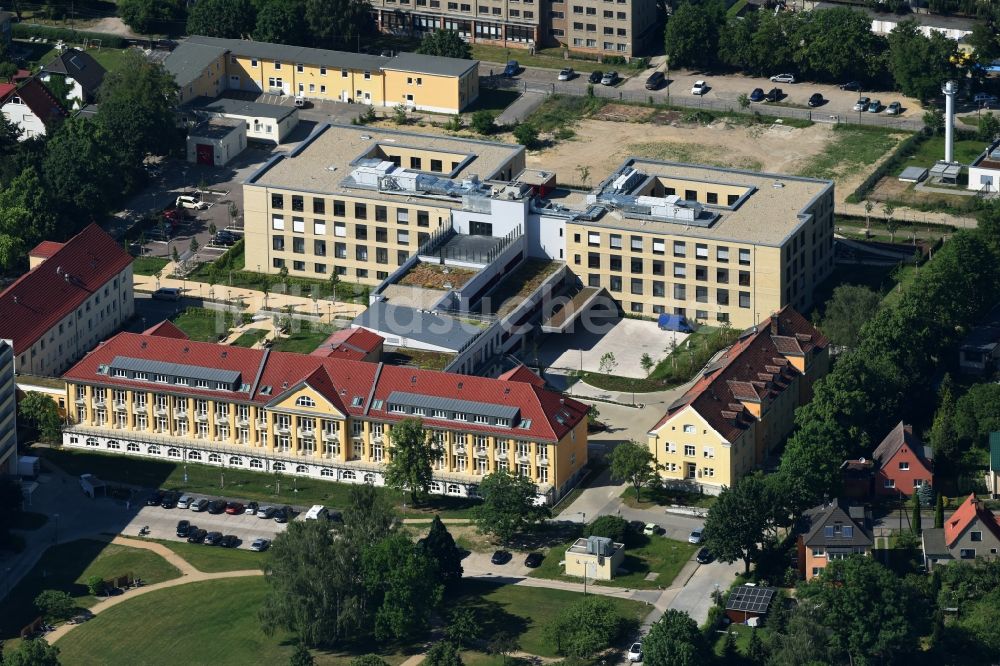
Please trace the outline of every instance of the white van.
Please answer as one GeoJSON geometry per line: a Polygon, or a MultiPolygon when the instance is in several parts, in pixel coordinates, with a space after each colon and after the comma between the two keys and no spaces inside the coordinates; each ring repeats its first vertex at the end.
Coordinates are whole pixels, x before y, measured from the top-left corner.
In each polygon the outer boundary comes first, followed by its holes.
{"type": "Polygon", "coordinates": [[[328,520],[328,510],[322,505],[313,505],[305,515],[305,520],[328,520]]]}
{"type": "Polygon", "coordinates": [[[175,205],[178,208],[184,208],[202,210],[206,209],[210,206],[207,202],[201,201],[194,197],[189,195],[181,195],[176,198],[175,205]]]}

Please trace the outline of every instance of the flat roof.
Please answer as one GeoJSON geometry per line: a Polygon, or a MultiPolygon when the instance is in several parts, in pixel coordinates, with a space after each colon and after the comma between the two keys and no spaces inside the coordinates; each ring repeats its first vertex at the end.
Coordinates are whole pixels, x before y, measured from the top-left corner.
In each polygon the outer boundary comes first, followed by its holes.
{"type": "Polygon", "coordinates": [[[233,132],[237,131],[244,126],[243,121],[237,119],[221,118],[214,118],[210,120],[200,123],[189,130],[189,137],[203,138],[208,139],[218,139],[226,137],[233,132]]]}
{"type": "Polygon", "coordinates": [[[453,317],[445,316],[405,306],[397,306],[381,301],[377,301],[352,322],[352,326],[366,328],[385,336],[399,337],[403,341],[400,346],[406,346],[406,341],[410,340],[442,347],[456,351],[481,333],[482,329],[453,317]]]}
{"type": "MultiPolygon", "coordinates": [[[[326,194],[351,194],[370,198],[403,200],[413,198],[413,193],[391,194],[370,189],[346,187],[342,182],[355,168],[354,162],[365,155],[377,144],[473,155],[451,177],[457,181],[475,174],[482,180],[489,180],[510,160],[524,149],[518,145],[456,138],[371,127],[329,124],[321,126],[297,148],[290,153],[279,156],[248,179],[245,184],[326,194]]],[[[461,205],[461,200],[452,201],[442,197],[442,205],[461,205]]]]}
{"type": "Polygon", "coordinates": [[[403,52],[386,62],[382,68],[386,70],[433,74],[447,76],[461,76],[478,65],[478,60],[464,59],[426,55],[408,52],[403,52]]]}
{"type": "Polygon", "coordinates": [[[630,158],[614,172],[612,178],[628,165],[648,175],[753,189],[735,209],[702,204],[705,209],[719,216],[710,227],[689,226],[684,223],[634,217],[616,208],[598,219],[585,222],[586,226],[612,228],[650,233],[712,239],[769,246],[780,246],[803,222],[799,214],[828,190],[833,192],[833,181],[707,166],[649,160],[641,158],[630,158]]]}
{"type": "Polygon", "coordinates": [[[213,113],[251,117],[269,118],[280,121],[297,112],[296,107],[261,103],[223,97],[212,99],[202,96],[191,101],[187,108],[196,112],[213,113]]]}

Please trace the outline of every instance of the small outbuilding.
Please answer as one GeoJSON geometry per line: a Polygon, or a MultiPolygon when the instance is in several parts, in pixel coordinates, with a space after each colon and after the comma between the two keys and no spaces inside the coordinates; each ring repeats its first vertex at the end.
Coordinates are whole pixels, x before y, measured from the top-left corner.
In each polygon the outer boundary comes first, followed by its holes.
{"type": "Polygon", "coordinates": [[[185,109],[185,115],[200,120],[218,118],[241,120],[245,125],[245,134],[248,139],[279,144],[295,129],[299,121],[298,109],[294,106],[262,103],[222,97],[214,99],[199,97],[192,101],[185,109]]]}
{"type": "Polygon", "coordinates": [[[591,536],[586,538],[580,538],[565,552],[565,574],[572,576],[583,577],[596,580],[611,580],[624,560],[624,544],[614,542],[608,537],[591,536]]]}
{"type": "Polygon", "coordinates": [[[247,145],[247,139],[245,126],[242,120],[219,118],[215,118],[196,125],[189,130],[187,141],[187,161],[193,164],[213,166],[224,166],[245,149],[247,145]]]}
{"type": "Polygon", "coordinates": [[[765,616],[768,612],[776,594],[776,589],[771,587],[762,587],[751,583],[735,587],[730,593],[726,605],[726,614],[730,621],[734,623],[751,624],[751,620],[765,616]]]}

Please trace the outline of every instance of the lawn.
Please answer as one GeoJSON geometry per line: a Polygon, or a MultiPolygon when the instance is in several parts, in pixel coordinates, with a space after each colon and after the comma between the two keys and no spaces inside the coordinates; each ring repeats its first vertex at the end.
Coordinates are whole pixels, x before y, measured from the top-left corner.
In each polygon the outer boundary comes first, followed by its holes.
{"type": "MultiPolygon", "coordinates": [[[[281,502],[301,506],[320,504],[337,508],[346,506],[350,485],[317,479],[290,477],[239,469],[217,467],[192,463],[186,463],[188,482],[184,481],[185,465],[168,461],[56,449],[40,449],[37,453],[73,476],[90,472],[107,481],[139,485],[146,487],[170,489],[193,493],[272,503],[281,502]],[[277,491],[276,481],[280,481],[280,496],[277,491]],[[224,480],[224,488],[220,488],[220,482],[224,480]]],[[[417,509],[409,505],[403,513],[401,494],[390,489],[378,488],[379,493],[384,493],[405,517],[431,517],[435,512],[444,517],[469,518],[476,501],[459,498],[433,496],[417,509]]]]}
{"type": "Polygon", "coordinates": [[[38,616],[32,600],[44,589],[55,589],[69,592],[81,607],[90,607],[98,601],[88,593],[85,582],[90,575],[98,575],[109,578],[133,573],[149,584],[180,577],[180,572],[160,556],[150,551],[85,539],[54,546],[46,551],[35,566],[18,584],[4,600],[3,611],[0,615],[0,639],[17,636],[21,628],[38,616]]]}
{"type": "Polygon", "coordinates": [[[292,332],[286,337],[278,337],[272,345],[272,349],[277,351],[309,354],[320,346],[329,336],[333,329],[326,327],[314,327],[303,324],[301,330],[292,332]]]}
{"type": "MultiPolygon", "coordinates": [[[[741,654],[745,654],[749,643],[751,634],[756,630],[744,624],[732,624],[727,627],[727,630],[736,634],[736,645],[738,650],[741,654]]],[[[714,648],[716,655],[721,657],[726,638],[725,632],[719,632],[714,644],[714,648]]],[[[763,627],[757,630],[761,632],[760,637],[766,644],[767,640],[767,629],[763,627]]]]}
{"type": "Polygon", "coordinates": [[[541,132],[555,132],[559,130],[567,130],[579,120],[598,111],[608,102],[604,99],[595,97],[586,97],[566,95],[552,95],[546,97],[544,101],[535,112],[531,114],[527,120],[541,132]]]}
{"type": "Polygon", "coordinates": [[[586,371],[578,374],[581,380],[593,387],[607,391],[645,393],[659,391],[669,387],[664,382],[646,378],[634,378],[586,371]]]}
{"type": "MultiPolygon", "coordinates": [[[[602,65],[594,60],[573,59],[568,61],[561,56],[550,56],[538,54],[533,55],[522,49],[505,49],[501,47],[475,44],[472,47],[472,56],[476,59],[493,63],[505,63],[509,60],[516,60],[521,66],[549,68],[556,70],[569,66],[581,72],[601,71],[605,69],[618,67],[619,71],[627,69],[627,67],[602,65]]],[[[489,75],[490,67],[481,65],[480,74],[484,76],[489,75]]],[[[499,75],[503,73],[500,69],[495,68],[494,74],[499,75]]],[[[553,73],[553,82],[555,79],[555,73],[553,73]]]]}
{"type": "MultiPolygon", "coordinates": [[[[634,589],[656,589],[669,587],[682,568],[693,556],[698,546],[660,536],[644,537],[636,546],[626,547],[626,553],[622,568],[630,572],[623,575],[619,575],[610,581],[588,581],[593,584],[634,589]],[[646,580],[647,574],[652,572],[660,575],[654,580],[646,580]]],[[[574,542],[570,541],[547,549],[542,565],[530,573],[532,577],[581,582],[581,578],[564,575],[560,563],[565,557],[565,551],[574,542]]]]}
{"type": "MultiPolygon", "coordinates": [[[[919,144],[914,154],[905,156],[900,171],[905,167],[914,166],[929,168],[937,161],[943,159],[944,151],[944,136],[932,136],[919,144]]],[[[985,146],[984,142],[973,139],[956,139],[954,145],[954,159],[964,164],[970,164],[981,154],[985,146]]]]}
{"type": "Polygon", "coordinates": [[[227,571],[255,570],[260,568],[263,555],[249,550],[209,547],[202,544],[192,544],[180,541],[145,539],[159,543],[169,548],[200,571],[211,573],[227,571]]]}
{"type": "Polygon", "coordinates": [[[135,257],[133,263],[133,273],[137,275],[152,276],[163,270],[165,266],[170,262],[166,259],[157,257],[135,257]]]}
{"type": "MultiPolygon", "coordinates": [[[[451,609],[466,608],[473,610],[485,636],[490,637],[502,630],[518,635],[521,648],[524,652],[545,657],[557,657],[554,647],[545,635],[545,626],[565,605],[582,598],[581,594],[568,591],[508,585],[496,585],[486,581],[465,580],[457,598],[447,599],[446,603],[451,609]]],[[[636,626],[651,609],[644,603],[618,598],[609,598],[620,613],[636,626]]],[[[493,663],[488,661],[476,662],[486,664],[493,663]]]]}
{"type": "Polygon", "coordinates": [[[227,334],[229,330],[227,318],[224,311],[190,307],[171,321],[182,330],[193,340],[207,342],[217,342],[221,336],[227,334]]]}
{"type": "Polygon", "coordinates": [[[640,492],[640,501],[636,500],[634,487],[627,487],[620,496],[625,504],[633,508],[646,509],[655,508],[651,505],[668,506],[673,505],[690,506],[704,508],[710,508],[717,500],[716,496],[701,494],[659,486],[655,487],[643,487],[640,492]]]}
{"type": "Polygon", "coordinates": [[[832,179],[857,173],[874,164],[893,149],[905,135],[897,131],[889,131],[879,128],[845,124],[838,124],[833,131],[833,140],[829,142],[821,153],[810,160],[809,165],[798,175],[815,178],[832,179]]]}
{"type": "Polygon", "coordinates": [[[102,48],[100,49],[92,49],[88,50],[88,54],[90,55],[110,73],[121,69],[124,65],[128,49],[121,50],[108,48],[102,48]]]}
{"type": "Polygon", "coordinates": [[[265,329],[254,328],[250,328],[231,343],[233,346],[237,346],[249,348],[252,347],[261,340],[266,337],[269,331],[265,329]]]}
{"type": "Polygon", "coordinates": [[[668,386],[674,386],[687,382],[718,352],[732,344],[739,332],[733,328],[720,328],[701,326],[681,344],[671,351],[665,358],[660,361],[650,374],[650,379],[659,380],[668,386]]]}

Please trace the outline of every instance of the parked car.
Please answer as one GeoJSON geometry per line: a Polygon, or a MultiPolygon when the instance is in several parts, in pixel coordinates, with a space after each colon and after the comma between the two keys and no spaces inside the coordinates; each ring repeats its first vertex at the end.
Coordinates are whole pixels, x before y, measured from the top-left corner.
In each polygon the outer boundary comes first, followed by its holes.
{"type": "Polygon", "coordinates": [[[229,247],[233,245],[237,242],[236,238],[230,235],[224,237],[221,233],[213,237],[211,244],[219,246],[229,247]]]}
{"type": "Polygon", "coordinates": [[[703,80],[699,80],[694,83],[691,92],[694,95],[703,95],[707,93],[708,89],[707,83],[703,80]]]}
{"type": "Polygon", "coordinates": [[[627,654],[627,660],[632,663],[642,662],[643,659],[642,646],[641,642],[634,642],[630,647],[627,654]]]}
{"type": "Polygon", "coordinates": [[[692,544],[701,544],[703,537],[703,528],[699,528],[691,531],[688,538],[688,542],[692,544]]]}
{"type": "Polygon", "coordinates": [[[989,93],[981,92],[974,95],[973,102],[977,105],[984,105],[991,102],[995,102],[997,100],[997,96],[989,93]]]}
{"type": "Polygon", "coordinates": [[[203,543],[207,535],[207,531],[203,529],[193,529],[189,534],[187,538],[187,542],[196,544],[203,543]]]}
{"type": "Polygon", "coordinates": [[[807,103],[809,107],[816,107],[822,105],[826,101],[820,93],[813,93],[809,98],[807,103]]]}
{"type": "Polygon", "coordinates": [[[856,92],[861,90],[861,86],[860,82],[856,81],[850,81],[839,85],[839,89],[846,91],[854,91],[856,92]]]}
{"type": "Polygon", "coordinates": [[[274,521],[278,523],[287,523],[293,519],[295,514],[293,510],[289,505],[276,510],[274,514],[274,521]]]}
{"type": "Polygon", "coordinates": [[[147,497],[145,501],[146,506],[158,506],[162,503],[165,492],[161,490],[156,490],[147,497]]]}
{"type": "Polygon", "coordinates": [[[592,84],[600,84],[603,77],[603,72],[599,71],[592,71],[588,78],[588,82],[592,84]]]}
{"type": "Polygon", "coordinates": [[[256,515],[259,507],[258,503],[255,501],[250,501],[246,506],[246,513],[249,515],[256,515]]]}
{"type": "Polygon", "coordinates": [[[176,530],[176,536],[182,538],[186,538],[191,530],[192,528],[190,521],[186,520],[181,520],[177,523],[176,530]]]}
{"type": "Polygon", "coordinates": [[[899,115],[902,109],[901,104],[897,101],[892,101],[886,109],[886,115],[899,115]]]}
{"type": "Polygon", "coordinates": [[[706,548],[702,547],[698,552],[696,556],[696,561],[701,564],[706,564],[711,562],[714,558],[710,551],[706,548]]]}
{"type": "Polygon", "coordinates": [[[178,500],[177,504],[177,508],[182,509],[189,509],[193,501],[196,499],[188,495],[184,495],[178,500]]]}
{"type": "Polygon", "coordinates": [[[254,540],[249,548],[251,551],[258,552],[262,552],[268,549],[270,545],[270,540],[262,538],[258,538],[254,540]]]}
{"type": "Polygon", "coordinates": [[[493,553],[491,559],[491,563],[495,565],[502,565],[506,563],[511,560],[512,556],[508,551],[502,550],[498,550],[493,553]]]}
{"type": "Polygon", "coordinates": [[[559,81],[568,81],[575,78],[576,74],[572,68],[563,68],[559,73],[557,77],[559,81]]]}
{"type": "Polygon", "coordinates": [[[178,301],[181,296],[181,290],[178,288],[174,288],[162,287],[154,291],[151,296],[154,299],[159,300],[178,301]]]}
{"type": "Polygon", "coordinates": [[[229,534],[224,536],[219,540],[218,545],[225,548],[236,548],[239,543],[239,539],[235,535],[229,534]]]}
{"type": "Polygon", "coordinates": [[[209,506],[209,501],[204,498],[200,498],[202,499],[193,500],[190,506],[190,509],[195,512],[203,512],[207,510],[209,506]]]}
{"type": "Polygon", "coordinates": [[[221,514],[225,511],[226,507],[226,502],[223,500],[215,500],[210,502],[208,509],[208,513],[213,514],[221,514]]]}
{"type": "Polygon", "coordinates": [[[766,101],[771,102],[779,102],[784,96],[782,89],[775,87],[768,91],[765,97],[766,101]]]}
{"type": "Polygon", "coordinates": [[[229,515],[241,515],[245,510],[245,506],[241,503],[233,501],[226,503],[225,513],[229,515]]]}
{"type": "Polygon", "coordinates": [[[206,534],[204,541],[205,545],[218,545],[223,536],[221,532],[215,531],[211,531],[206,534]]]}
{"type": "Polygon", "coordinates": [[[202,210],[209,208],[209,204],[191,195],[179,195],[175,201],[175,206],[178,208],[184,208],[202,210]]]}
{"type": "Polygon", "coordinates": [[[643,530],[643,535],[648,536],[652,536],[658,534],[660,529],[659,526],[654,523],[645,523],[643,530]]]}
{"type": "Polygon", "coordinates": [[[648,90],[657,90],[665,83],[666,79],[664,73],[660,71],[656,71],[648,77],[645,83],[645,88],[648,90]]]}
{"type": "Polygon", "coordinates": [[[641,534],[645,527],[645,522],[638,520],[633,520],[628,523],[630,527],[637,533],[641,534]]]}
{"type": "Polygon", "coordinates": [[[261,519],[272,519],[274,516],[276,510],[275,507],[269,506],[262,506],[258,508],[257,517],[261,519]]]}
{"type": "Polygon", "coordinates": [[[535,568],[539,567],[543,560],[543,554],[535,552],[527,555],[524,562],[524,565],[529,568],[535,568]]]}
{"type": "Polygon", "coordinates": [[[611,86],[616,84],[619,79],[619,74],[615,71],[610,71],[605,73],[601,80],[601,85],[611,86]]]}
{"type": "Polygon", "coordinates": [[[294,99],[294,106],[298,108],[307,108],[310,106],[310,102],[303,96],[297,94],[294,99]]]}
{"type": "Polygon", "coordinates": [[[867,112],[872,113],[878,113],[882,108],[880,100],[872,100],[867,109],[867,112]]]}
{"type": "Polygon", "coordinates": [[[868,107],[871,99],[865,96],[861,96],[858,100],[853,107],[853,111],[860,112],[865,111],[868,107]]]}
{"type": "Polygon", "coordinates": [[[795,82],[795,78],[793,74],[789,73],[783,73],[771,76],[769,80],[772,82],[792,84],[796,83],[795,82]]]}
{"type": "Polygon", "coordinates": [[[752,102],[760,102],[764,100],[765,96],[764,92],[762,88],[756,88],[749,94],[749,100],[752,102]]]}
{"type": "Polygon", "coordinates": [[[508,77],[513,77],[517,75],[520,71],[520,67],[518,61],[514,60],[509,60],[506,64],[503,72],[503,76],[508,77]]]}
{"type": "Polygon", "coordinates": [[[172,509],[177,507],[179,497],[179,493],[172,491],[164,492],[160,505],[163,509],[172,509]]]}

